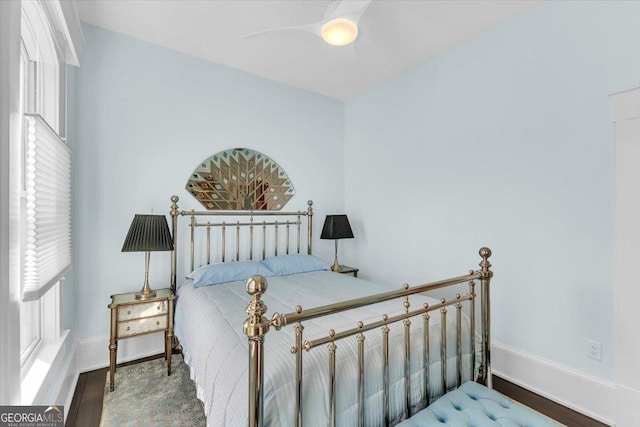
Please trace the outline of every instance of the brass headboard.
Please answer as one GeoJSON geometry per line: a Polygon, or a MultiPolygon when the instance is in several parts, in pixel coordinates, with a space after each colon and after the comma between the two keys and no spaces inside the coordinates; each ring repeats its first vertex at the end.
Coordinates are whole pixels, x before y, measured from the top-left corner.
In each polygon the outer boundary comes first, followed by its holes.
{"type": "Polygon", "coordinates": [[[176,292],[178,238],[178,216],[190,216],[190,222],[190,271],[194,271],[196,256],[196,229],[202,228],[206,232],[204,244],[204,250],[207,256],[203,257],[206,264],[212,263],[212,230],[220,230],[219,249],[219,261],[238,260],[248,252],[248,259],[253,260],[258,252],[260,259],[264,259],[268,256],[284,253],[302,253],[303,218],[306,218],[306,254],[312,254],[312,231],[313,203],[310,199],[307,203],[307,210],[291,212],[254,210],[244,211],[233,210],[203,211],[180,211],[178,207],[179,196],[173,195],[171,199],[171,224],[174,250],[171,259],[171,291],[176,292]],[[234,234],[235,255],[232,260],[227,258],[227,241],[234,234]],[[215,220],[221,217],[232,217],[243,218],[233,222],[215,220]],[[242,230],[249,230],[243,236],[242,230]],[[259,250],[255,251],[257,243],[259,250]],[[259,231],[255,232],[256,227],[259,231]]]}

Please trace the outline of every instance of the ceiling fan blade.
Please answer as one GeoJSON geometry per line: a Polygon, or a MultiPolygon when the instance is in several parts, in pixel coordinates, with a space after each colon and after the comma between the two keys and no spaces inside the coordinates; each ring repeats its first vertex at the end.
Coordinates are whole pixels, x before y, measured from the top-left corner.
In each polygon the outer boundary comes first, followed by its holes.
{"type": "Polygon", "coordinates": [[[325,15],[325,21],[337,18],[348,18],[357,24],[360,18],[369,6],[371,4],[371,0],[341,0],[343,1],[336,0],[330,4],[325,15]]]}
{"type": "Polygon", "coordinates": [[[292,26],[288,26],[269,29],[247,34],[241,37],[243,39],[250,38],[256,36],[273,32],[276,32],[288,30],[297,30],[306,31],[319,37],[321,37],[321,31],[324,21],[318,22],[309,24],[292,26]]]}
{"type": "Polygon", "coordinates": [[[308,32],[322,38],[322,27],[329,21],[336,18],[347,18],[357,25],[360,18],[371,2],[371,0],[334,0],[329,5],[325,13],[325,18],[320,21],[308,24],[273,28],[244,35],[242,38],[245,39],[269,33],[290,30],[299,30],[308,32]]]}
{"type": "Polygon", "coordinates": [[[325,21],[331,20],[335,15],[335,11],[338,6],[344,1],[342,0],[331,0],[326,10],[324,15],[325,21]]]}
{"type": "Polygon", "coordinates": [[[392,63],[390,59],[386,53],[369,37],[366,31],[360,31],[357,41],[358,46],[361,50],[364,47],[368,49],[373,53],[383,59],[379,65],[384,67],[390,71],[391,70],[390,65],[392,63]]]}

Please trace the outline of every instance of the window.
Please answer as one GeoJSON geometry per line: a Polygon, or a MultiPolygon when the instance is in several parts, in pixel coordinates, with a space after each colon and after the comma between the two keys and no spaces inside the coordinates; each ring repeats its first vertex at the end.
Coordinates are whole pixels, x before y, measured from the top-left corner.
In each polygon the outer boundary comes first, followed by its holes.
{"type": "Polygon", "coordinates": [[[66,104],[64,84],[66,66],[46,12],[40,1],[22,1],[21,48],[21,107],[24,125],[22,133],[22,170],[20,207],[22,294],[20,306],[20,354],[23,402],[28,405],[38,392],[41,381],[34,372],[40,369],[32,369],[43,351],[57,351],[56,346],[46,345],[61,337],[59,306],[59,281],[71,268],[70,243],[70,153],[62,136],[65,132],[64,113],[63,109],[66,104]]]}
{"type": "Polygon", "coordinates": [[[61,136],[65,135],[64,123],[61,122],[61,105],[65,105],[65,92],[60,90],[65,76],[65,65],[46,13],[39,1],[23,1],[21,29],[22,51],[26,56],[28,66],[23,75],[25,86],[23,92],[23,111],[41,115],[51,128],[61,136]]]}
{"type": "Polygon", "coordinates": [[[26,302],[22,300],[20,310],[20,321],[21,325],[20,332],[20,357],[21,365],[24,366],[29,357],[40,342],[41,338],[41,319],[40,315],[41,309],[40,304],[40,300],[26,302]]]}
{"type": "Polygon", "coordinates": [[[70,151],[64,142],[40,115],[24,113],[24,149],[27,161],[26,172],[26,191],[24,219],[25,225],[24,258],[24,273],[22,290],[23,300],[28,301],[39,299],[71,269],[70,226],[70,151]]]}
{"type": "Polygon", "coordinates": [[[65,78],[66,64],[78,65],[78,53],[82,43],[81,28],[74,2],[63,0],[36,0],[0,1],[0,87],[0,224],[0,328],[0,400],[11,405],[51,404],[52,397],[71,396],[70,383],[64,379],[74,374],[73,358],[75,352],[70,341],[70,331],[61,331],[59,318],[61,285],[55,283],[34,303],[22,301],[23,255],[27,231],[23,215],[26,211],[26,158],[22,149],[23,135],[20,117],[23,111],[40,114],[61,138],[65,136],[65,78]],[[51,92],[57,93],[57,98],[48,98],[51,92]],[[57,84],[50,88],[51,80],[57,80],[57,84]],[[53,57],[55,62],[46,62],[53,57]]]}

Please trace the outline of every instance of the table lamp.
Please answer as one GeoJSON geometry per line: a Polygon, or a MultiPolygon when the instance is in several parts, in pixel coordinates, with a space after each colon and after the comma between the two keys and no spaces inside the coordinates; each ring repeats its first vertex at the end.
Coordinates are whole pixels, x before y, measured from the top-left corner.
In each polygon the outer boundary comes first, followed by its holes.
{"type": "Polygon", "coordinates": [[[338,240],[346,238],[354,238],[354,236],[348,220],[347,215],[342,214],[340,215],[328,215],[326,216],[322,232],[320,238],[323,239],[331,239],[335,240],[335,260],[333,266],[331,267],[333,271],[339,271],[340,266],[338,262],[338,240]]]}
{"type": "Polygon", "coordinates": [[[144,300],[155,297],[156,292],[150,288],[148,280],[149,271],[150,251],[169,251],[173,250],[173,243],[165,215],[144,215],[136,214],[132,222],[122,248],[122,252],[145,252],[145,274],[143,287],[141,291],[136,293],[136,299],[144,300]]]}

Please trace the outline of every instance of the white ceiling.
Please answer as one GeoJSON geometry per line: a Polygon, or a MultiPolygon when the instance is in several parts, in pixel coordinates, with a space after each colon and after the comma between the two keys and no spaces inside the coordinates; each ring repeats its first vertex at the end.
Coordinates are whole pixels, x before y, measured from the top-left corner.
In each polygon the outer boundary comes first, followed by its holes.
{"type": "Polygon", "coordinates": [[[443,1],[417,0],[374,0],[360,19],[360,36],[353,45],[342,47],[331,47],[312,34],[300,31],[286,30],[243,39],[243,35],[276,27],[305,24],[321,20],[330,0],[155,0],[77,0],[76,4],[82,21],[297,87],[341,100],[347,100],[378,83],[436,55],[446,49],[532,6],[537,0],[465,0],[443,1]]]}

